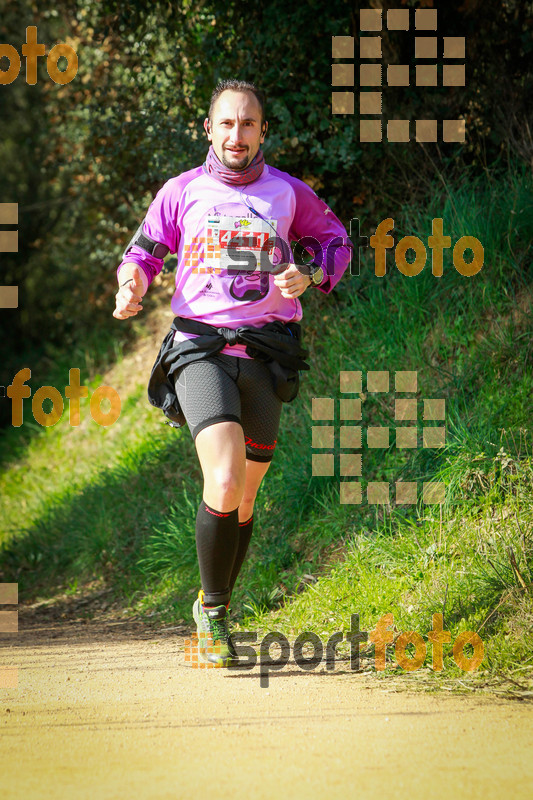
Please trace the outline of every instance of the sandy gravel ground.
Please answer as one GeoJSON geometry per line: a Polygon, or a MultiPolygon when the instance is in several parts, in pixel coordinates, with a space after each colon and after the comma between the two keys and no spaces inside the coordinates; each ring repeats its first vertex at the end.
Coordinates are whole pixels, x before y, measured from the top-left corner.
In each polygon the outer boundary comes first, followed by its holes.
{"type": "Polygon", "coordinates": [[[285,669],[271,676],[268,688],[261,688],[257,667],[251,672],[193,669],[185,659],[183,631],[150,629],[137,623],[76,622],[29,618],[21,613],[18,634],[1,635],[0,667],[18,666],[18,688],[0,690],[0,779],[2,800],[45,798],[79,800],[195,798],[384,798],[510,799],[533,798],[533,705],[524,702],[496,700],[477,694],[468,697],[397,691],[399,679],[392,685],[369,674],[351,672],[347,664],[328,674],[322,666],[307,674],[291,661],[285,669]]]}

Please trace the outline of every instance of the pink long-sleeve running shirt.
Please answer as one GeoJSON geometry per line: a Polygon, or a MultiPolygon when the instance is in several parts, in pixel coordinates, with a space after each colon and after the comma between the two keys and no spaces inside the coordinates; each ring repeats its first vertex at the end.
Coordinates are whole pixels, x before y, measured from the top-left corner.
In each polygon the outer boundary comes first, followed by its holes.
{"type": "MultiPolygon", "coordinates": [[[[175,315],[199,320],[218,327],[237,328],[243,325],[259,327],[271,321],[297,322],[303,317],[300,299],[285,298],[275,283],[271,268],[280,263],[294,263],[289,242],[298,241],[313,255],[313,262],[323,267],[325,279],[318,289],[327,294],[337,284],[350,262],[353,246],[342,223],[306,183],[265,163],[261,177],[243,186],[233,186],[209,175],[199,166],[167,181],[156,195],[147,213],[142,230],[146,236],[168,247],[177,257],[175,288],[170,307],[175,315]]],[[[124,263],[135,263],[143,269],[150,283],[163,267],[163,261],[134,244],[118,267],[117,275],[124,263]]],[[[248,358],[243,344],[225,345],[221,353],[248,358]]],[[[181,341],[194,335],[176,331],[175,341],[181,341]]]]}

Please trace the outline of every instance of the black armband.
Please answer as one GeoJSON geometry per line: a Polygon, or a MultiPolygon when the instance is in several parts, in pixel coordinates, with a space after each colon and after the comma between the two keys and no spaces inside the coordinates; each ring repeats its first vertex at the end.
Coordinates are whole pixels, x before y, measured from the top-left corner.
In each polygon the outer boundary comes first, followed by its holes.
{"type": "Polygon", "coordinates": [[[143,249],[151,255],[158,259],[163,259],[168,253],[170,249],[169,247],[152,239],[143,233],[144,219],[143,221],[128,244],[123,254],[122,259],[126,258],[127,253],[131,250],[134,245],[143,249]]]}

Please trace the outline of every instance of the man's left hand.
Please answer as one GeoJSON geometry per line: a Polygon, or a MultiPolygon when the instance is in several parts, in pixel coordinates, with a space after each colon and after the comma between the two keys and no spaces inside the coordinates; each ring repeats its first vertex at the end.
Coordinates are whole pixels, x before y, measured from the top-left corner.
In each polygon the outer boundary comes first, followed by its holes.
{"type": "Polygon", "coordinates": [[[275,275],[274,282],[280,289],[283,297],[290,299],[294,299],[301,295],[311,284],[311,280],[309,275],[303,274],[295,264],[279,264],[277,268],[278,274],[275,275]]]}

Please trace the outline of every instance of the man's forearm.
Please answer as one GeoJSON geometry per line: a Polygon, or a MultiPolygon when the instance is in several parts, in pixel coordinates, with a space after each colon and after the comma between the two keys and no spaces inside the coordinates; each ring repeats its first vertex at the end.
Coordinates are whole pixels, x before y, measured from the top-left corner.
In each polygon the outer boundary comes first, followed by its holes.
{"type": "Polygon", "coordinates": [[[118,277],[119,286],[122,286],[132,280],[133,271],[136,266],[139,270],[143,286],[143,296],[146,294],[149,284],[148,278],[143,269],[139,267],[139,265],[133,262],[126,262],[119,268],[118,277]]]}

